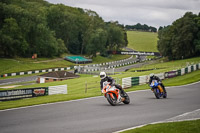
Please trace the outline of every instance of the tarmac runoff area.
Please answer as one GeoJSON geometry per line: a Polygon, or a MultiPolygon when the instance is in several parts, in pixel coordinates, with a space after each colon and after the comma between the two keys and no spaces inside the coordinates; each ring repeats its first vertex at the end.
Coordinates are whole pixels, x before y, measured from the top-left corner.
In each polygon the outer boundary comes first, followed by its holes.
{"type": "MultiPolygon", "coordinates": [[[[199,109],[189,112],[173,117],[169,119],[163,120],[165,121],[160,121],[146,124],[133,127],[122,130],[115,132],[113,133],[119,133],[129,130],[143,127],[147,125],[154,124],[165,123],[174,122],[187,121],[196,120],[200,119],[200,109],[199,109]]],[[[194,84],[199,83],[200,81],[197,82],[185,85],[177,86],[172,86],[175,87],[188,86],[194,84]]],[[[171,87],[167,87],[165,88],[169,88],[171,87]]]]}
{"type": "Polygon", "coordinates": [[[113,133],[119,133],[129,130],[143,127],[147,125],[154,124],[165,123],[174,122],[187,121],[196,120],[200,119],[200,109],[196,109],[198,110],[195,110],[191,112],[189,112],[176,116],[169,119],[163,120],[165,121],[160,121],[147,124],[137,126],[122,130],[115,132],[113,133]]]}

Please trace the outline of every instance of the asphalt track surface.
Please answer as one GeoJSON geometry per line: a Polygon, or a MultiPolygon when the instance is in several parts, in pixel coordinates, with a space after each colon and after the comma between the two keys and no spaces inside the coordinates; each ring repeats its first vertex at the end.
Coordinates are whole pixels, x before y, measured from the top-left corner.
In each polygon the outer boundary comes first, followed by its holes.
{"type": "MultiPolygon", "coordinates": [[[[0,85],[6,85],[18,83],[32,81],[36,81],[38,76],[29,76],[25,77],[17,78],[4,79],[0,80],[0,85]]],[[[137,67],[139,67],[145,64],[147,64],[155,61],[150,61],[148,62],[144,62],[130,65],[122,67],[116,68],[115,67],[115,72],[120,72],[125,71],[132,68],[137,67]]],[[[143,56],[141,56],[142,61],[144,59],[146,58],[143,56]]],[[[74,72],[72,71],[71,71],[72,73],[74,72]]],[[[109,69],[108,72],[110,71],[109,69]]]]}
{"type": "Polygon", "coordinates": [[[38,76],[31,76],[27,77],[17,78],[6,79],[0,80],[0,85],[5,85],[17,83],[24,82],[32,81],[36,81],[37,77],[38,76]]]}
{"type": "Polygon", "coordinates": [[[171,87],[167,88],[168,95],[168,99],[156,99],[152,92],[150,90],[131,92],[128,93],[132,102],[128,105],[121,104],[117,106],[113,106],[109,105],[107,101],[103,96],[84,99],[58,103],[15,109],[0,111],[0,132],[3,133],[57,133],[110,133],[132,127],[149,123],[166,120],[184,113],[189,112],[200,109],[200,82],[194,84],[185,86],[175,87],[171,87]]]}

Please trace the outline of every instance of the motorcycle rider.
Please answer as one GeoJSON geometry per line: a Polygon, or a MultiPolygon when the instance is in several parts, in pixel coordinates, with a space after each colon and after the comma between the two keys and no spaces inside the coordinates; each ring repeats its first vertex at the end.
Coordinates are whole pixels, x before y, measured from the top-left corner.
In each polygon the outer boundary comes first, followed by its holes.
{"type": "Polygon", "coordinates": [[[126,95],[125,94],[124,91],[120,85],[115,84],[115,80],[111,77],[107,76],[105,72],[100,72],[100,79],[101,77],[100,85],[101,91],[103,88],[103,83],[107,81],[108,82],[110,82],[110,85],[113,86],[114,86],[120,90],[121,94],[122,97],[126,95]]]}
{"type": "Polygon", "coordinates": [[[151,84],[153,80],[157,80],[163,89],[163,90],[166,95],[166,91],[165,87],[161,81],[162,80],[158,77],[154,75],[156,74],[152,73],[148,76],[150,76],[149,82],[149,86],[151,84]]]}

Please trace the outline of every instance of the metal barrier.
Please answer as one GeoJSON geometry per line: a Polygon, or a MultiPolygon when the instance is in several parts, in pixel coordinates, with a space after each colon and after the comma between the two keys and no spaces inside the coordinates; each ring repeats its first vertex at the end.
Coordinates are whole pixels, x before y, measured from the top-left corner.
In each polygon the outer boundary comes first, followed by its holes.
{"type": "MultiPolygon", "coordinates": [[[[161,79],[172,78],[174,77],[183,75],[200,69],[200,63],[198,64],[192,65],[185,68],[179,69],[180,70],[169,71],[169,72],[154,74],[157,76],[161,79]]],[[[133,77],[122,78],[122,87],[124,88],[128,88],[136,85],[140,85],[143,84],[148,83],[149,77],[149,75],[143,75],[145,76],[133,77]]]]}

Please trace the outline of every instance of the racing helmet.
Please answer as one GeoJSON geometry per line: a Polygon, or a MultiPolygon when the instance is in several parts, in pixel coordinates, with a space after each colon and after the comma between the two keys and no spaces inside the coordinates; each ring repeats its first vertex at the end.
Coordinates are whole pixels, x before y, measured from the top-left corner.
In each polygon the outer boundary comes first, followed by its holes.
{"type": "Polygon", "coordinates": [[[100,72],[100,78],[103,79],[106,77],[106,73],[104,72],[100,72]]]}
{"type": "Polygon", "coordinates": [[[148,76],[153,77],[156,75],[153,73],[152,73],[148,76]]]}

